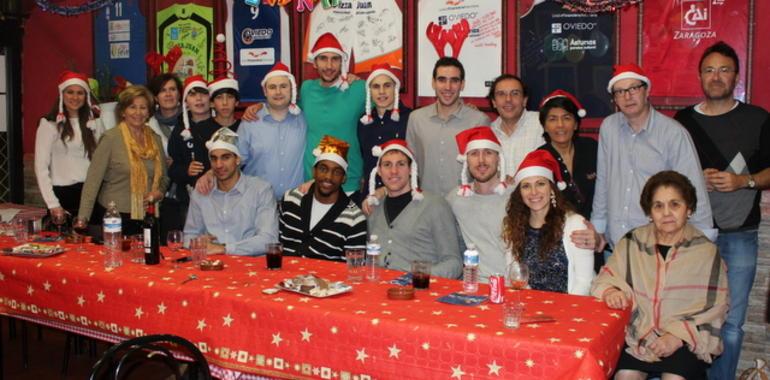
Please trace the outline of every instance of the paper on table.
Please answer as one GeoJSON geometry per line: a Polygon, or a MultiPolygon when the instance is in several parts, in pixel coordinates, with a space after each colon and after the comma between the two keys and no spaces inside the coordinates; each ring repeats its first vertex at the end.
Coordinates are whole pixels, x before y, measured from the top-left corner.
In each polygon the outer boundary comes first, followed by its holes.
{"type": "Polygon", "coordinates": [[[6,222],[10,222],[21,210],[20,209],[12,208],[8,208],[4,209],[0,209],[0,221],[6,222]]]}

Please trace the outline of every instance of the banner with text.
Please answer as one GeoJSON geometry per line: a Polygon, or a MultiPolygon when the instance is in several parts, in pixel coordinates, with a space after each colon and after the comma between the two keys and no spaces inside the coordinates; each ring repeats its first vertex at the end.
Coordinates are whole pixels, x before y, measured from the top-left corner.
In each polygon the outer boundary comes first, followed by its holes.
{"type": "MultiPolygon", "coordinates": [[[[698,76],[698,64],[703,51],[709,46],[721,40],[732,46],[737,52],[740,62],[745,65],[748,51],[749,0],[645,0],[643,10],[643,41],[641,63],[652,83],[650,96],[656,98],[656,103],[680,105],[689,104],[702,97],[702,91],[698,76]]],[[[745,83],[746,67],[740,67],[740,80],[735,90],[735,97],[742,100],[746,98],[745,83]]]]}

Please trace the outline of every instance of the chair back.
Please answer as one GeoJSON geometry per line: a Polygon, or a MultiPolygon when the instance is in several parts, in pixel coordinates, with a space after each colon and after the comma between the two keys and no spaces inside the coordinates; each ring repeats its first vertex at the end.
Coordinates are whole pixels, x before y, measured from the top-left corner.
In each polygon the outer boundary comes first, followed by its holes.
{"type": "Polygon", "coordinates": [[[164,334],[160,335],[149,335],[127,340],[117,344],[108,349],[100,359],[93,367],[90,378],[92,380],[121,380],[135,378],[143,380],[167,379],[188,380],[211,380],[211,376],[207,360],[195,345],[185,339],[174,335],[164,334]],[[177,360],[178,355],[188,359],[177,360]]]}

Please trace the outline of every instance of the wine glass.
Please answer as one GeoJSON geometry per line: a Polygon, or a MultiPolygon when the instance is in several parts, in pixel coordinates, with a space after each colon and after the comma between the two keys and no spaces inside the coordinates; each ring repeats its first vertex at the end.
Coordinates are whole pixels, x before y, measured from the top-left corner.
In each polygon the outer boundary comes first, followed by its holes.
{"type": "Polygon", "coordinates": [[[76,241],[79,243],[77,251],[82,253],[87,251],[85,246],[86,242],[86,237],[89,230],[88,226],[88,222],[84,219],[80,218],[75,218],[75,220],[73,223],[73,230],[77,237],[76,241]]]}
{"type": "Polygon", "coordinates": [[[508,270],[508,278],[511,288],[517,291],[519,290],[526,289],[528,285],[529,274],[529,270],[526,264],[522,262],[518,261],[514,261],[509,265],[508,270]]]}
{"type": "Polygon", "coordinates": [[[172,252],[176,252],[182,248],[184,237],[183,231],[179,230],[170,230],[167,235],[167,245],[172,252]]]}
{"type": "Polygon", "coordinates": [[[66,212],[62,212],[64,213],[52,213],[51,216],[51,223],[54,224],[59,235],[61,235],[63,231],[62,230],[63,226],[67,223],[68,216],[66,212]]]}

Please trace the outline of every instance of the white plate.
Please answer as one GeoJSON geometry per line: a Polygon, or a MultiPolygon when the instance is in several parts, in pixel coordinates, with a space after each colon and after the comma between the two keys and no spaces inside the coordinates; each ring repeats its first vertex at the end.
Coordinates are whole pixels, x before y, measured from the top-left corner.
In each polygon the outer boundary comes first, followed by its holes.
{"type": "Polygon", "coordinates": [[[293,288],[285,287],[283,281],[279,283],[274,286],[279,289],[304,295],[316,298],[325,298],[334,296],[352,291],[352,286],[346,284],[342,282],[333,282],[329,283],[329,287],[325,295],[310,294],[312,293],[293,288]]]}

